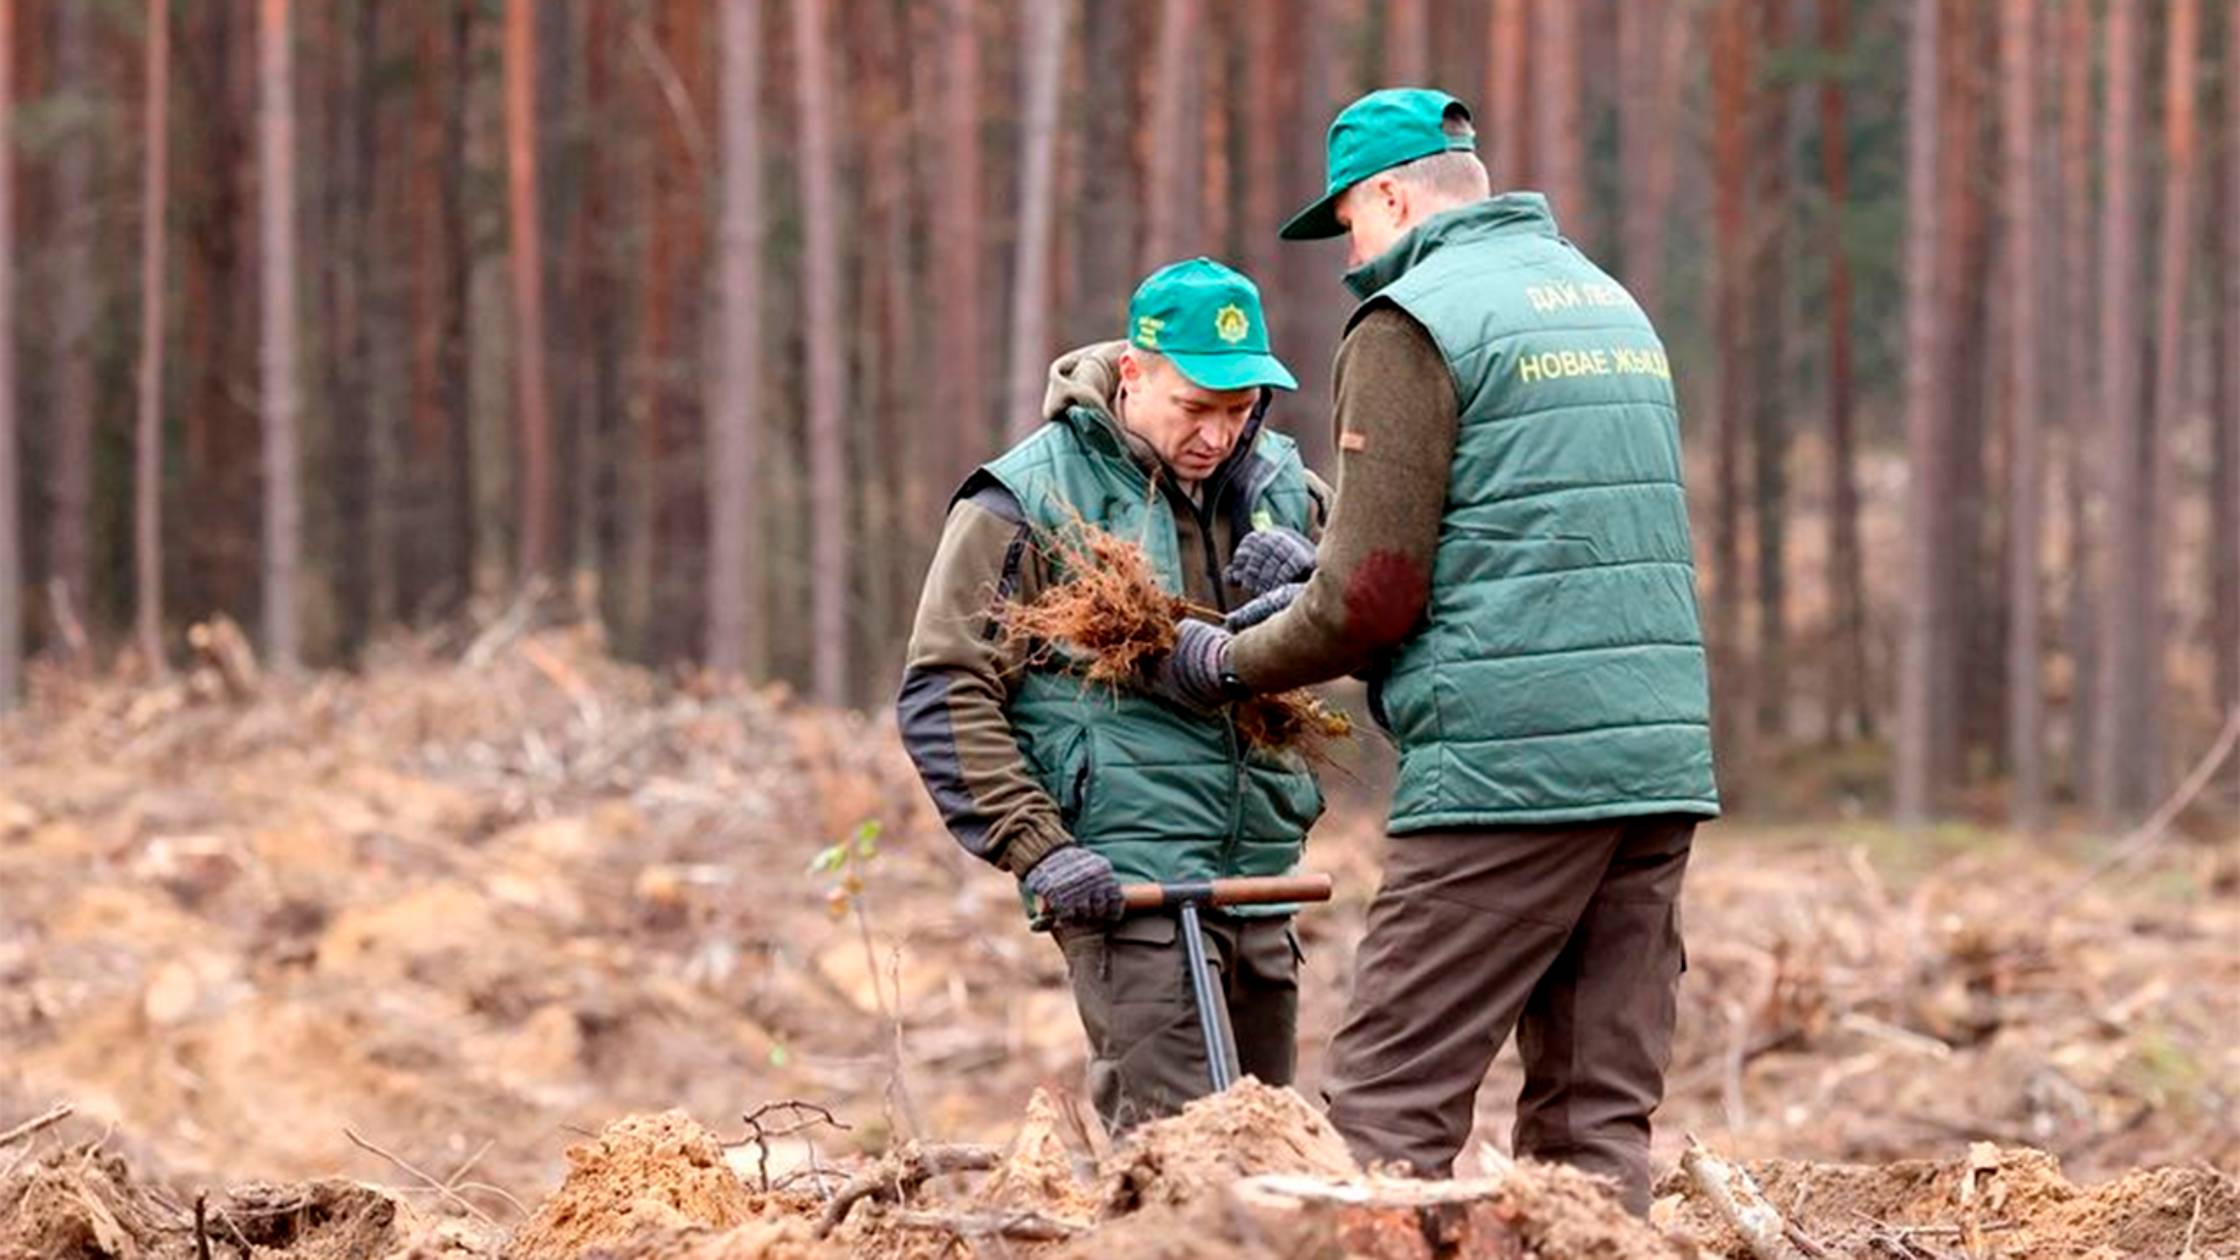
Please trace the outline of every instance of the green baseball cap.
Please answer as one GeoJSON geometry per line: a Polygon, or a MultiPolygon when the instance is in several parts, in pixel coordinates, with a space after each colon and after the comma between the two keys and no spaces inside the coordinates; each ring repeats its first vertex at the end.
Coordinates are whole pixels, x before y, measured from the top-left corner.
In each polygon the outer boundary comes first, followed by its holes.
{"type": "Polygon", "coordinates": [[[1347,229],[1336,219],[1335,206],[1340,196],[1352,186],[1384,170],[1437,153],[1475,150],[1474,136],[1450,136],[1443,125],[1452,116],[1468,121],[1471,113],[1457,98],[1435,89],[1399,88],[1370,92],[1344,109],[1331,124],[1326,139],[1327,187],[1323,196],[1282,225],[1280,237],[1296,241],[1343,236],[1347,229]]]}
{"type": "Polygon", "coordinates": [[[1271,352],[1258,288],[1246,275],[1208,258],[1201,257],[1163,267],[1146,278],[1134,293],[1129,308],[1129,343],[1169,358],[1190,382],[1209,390],[1230,390],[1256,387],[1297,388],[1296,378],[1271,352]]]}

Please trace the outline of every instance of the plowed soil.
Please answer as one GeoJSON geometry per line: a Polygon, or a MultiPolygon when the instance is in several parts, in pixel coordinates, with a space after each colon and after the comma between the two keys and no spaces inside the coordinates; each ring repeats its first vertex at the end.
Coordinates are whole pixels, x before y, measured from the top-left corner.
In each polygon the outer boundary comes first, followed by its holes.
{"type": "MultiPolygon", "coordinates": [[[[359,676],[271,682],[245,700],[192,676],[161,687],[43,675],[29,710],[0,724],[0,1132],[62,1100],[74,1117],[0,1148],[0,1256],[192,1256],[197,1195],[215,1254],[491,1256],[509,1239],[517,1255],[969,1254],[957,1233],[908,1213],[1056,1222],[1056,1241],[1006,1240],[1012,1254],[1247,1254],[1252,1246],[1212,1188],[1260,1170],[1365,1185],[1311,1103],[1379,862],[1374,806],[1381,772],[1372,758],[1330,777],[1340,801],[1314,838],[1310,864],[1336,876],[1338,899],[1302,914],[1301,1096],[1255,1089],[1116,1145],[1080,1120],[1081,1038],[1057,951],[1025,929],[1010,882],[962,853],[934,821],[889,723],[803,708],[786,696],[617,666],[587,630],[490,636],[465,653],[404,644],[359,676]],[[1007,1148],[1001,1171],[934,1179],[903,1204],[866,1204],[828,1241],[813,1238],[816,1207],[846,1177],[907,1138],[1007,1148]],[[884,826],[840,874],[811,872],[811,858],[870,819],[884,826]],[[787,1098],[828,1107],[837,1122],[785,1131],[801,1111],[745,1126],[743,1114],[787,1098]]],[[[1656,1158],[1668,1167],[1684,1130],[1760,1172],[1775,1203],[1839,1255],[1903,1244],[1924,1255],[2221,1254],[2240,1260],[2231,1176],[2240,1166],[2240,864],[2231,835],[2190,824],[2151,860],[2080,883],[2090,838],[2047,844],[1965,832],[1911,838],[1866,828],[1705,829],[1688,882],[1690,967],[1656,1158]]],[[[1734,1240],[1671,1182],[1657,1215],[1676,1241],[1730,1251],[1734,1240]]],[[[1481,1092],[1478,1140],[1503,1141],[1519,1076],[1504,1057],[1481,1092]]],[[[1546,1183],[1517,1172],[1493,1198],[1530,1221],[1564,1216],[1522,1198],[1546,1183]]],[[[1542,1255],[1602,1253],[1550,1233],[1542,1255]]],[[[1470,1151],[1465,1177],[1497,1168],[1470,1151]]]]}

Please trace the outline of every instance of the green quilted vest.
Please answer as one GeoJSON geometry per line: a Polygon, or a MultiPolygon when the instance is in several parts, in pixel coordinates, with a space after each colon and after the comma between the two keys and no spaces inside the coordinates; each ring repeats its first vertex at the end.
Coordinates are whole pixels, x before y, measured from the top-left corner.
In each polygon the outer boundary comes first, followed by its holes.
{"type": "MultiPolygon", "coordinates": [[[[1028,671],[1007,712],[1021,749],[1076,841],[1109,858],[1122,881],[1184,881],[1290,872],[1299,861],[1306,833],[1323,810],[1319,786],[1301,757],[1244,750],[1228,719],[1200,717],[1138,693],[1090,685],[1058,662],[1028,671]]],[[[1181,556],[1171,504],[1156,493],[1104,414],[1075,407],[981,470],[1015,496],[1039,542],[1071,528],[1076,517],[1143,546],[1164,587],[1181,592],[1183,564],[1225,562],[1228,557],[1181,556]]],[[[1256,523],[1310,529],[1311,500],[1293,442],[1263,430],[1247,453],[1216,474],[1214,510],[1233,513],[1240,537],[1256,523]]]]}
{"type": "Polygon", "coordinates": [[[1346,280],[1365,305],[1391,301],[1428,330],[1447,360],[1458,392],[1459,427],[1425,620],[1398,652],[1371,699],[1401,753],[1390,830],[1549,824],[1663,813],[1717,815],[1706,664],[1699,621],[1674,393],[1661,341],[1630,294],[1560,237],[1543,196],[1515,192],[1433,217],[1346,280]]]}

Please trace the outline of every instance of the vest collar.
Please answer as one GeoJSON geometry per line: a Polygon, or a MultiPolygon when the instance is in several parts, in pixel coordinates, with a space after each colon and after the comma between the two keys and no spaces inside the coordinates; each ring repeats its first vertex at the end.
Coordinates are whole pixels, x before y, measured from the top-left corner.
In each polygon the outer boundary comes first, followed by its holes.
{"type": "MultiPolygon", "coordinates": [[[[1118,402],[1116,389],[1110,409],[1076,404],[1052,418],[1072,428],[1087,448],[1100,455],[1123,464],[1145,479],[1165,466],[1145,441],[1126,431],[1116,414],[1118,402]]],[[[1240,469],[1250,466],[1257,457],[1257,449],[1273,391],[1263,389],[1246,426],[1226,459],[1200,485],[1201,494],[1218,495],[1240,469]]],[[[1176,479],[1170,476],[1161,478],[1162,484],[1173,485],[1176,479]]],[[[1201,505],[1209,510],[1215,505],[1209,501],[1201,505]]]]}
{"type": "Polygon", "coordinates": [[[1418,224],[1382,254],[1350,272],[1344,279],[1348,287],[1363,301],[1392,284],[1428,256],[1445,246],[1520,234],[1534,234],[1557,238],[1559,234],[1545,195],[1534,192],[1512,192],[1442,212],[1418,224]]]}

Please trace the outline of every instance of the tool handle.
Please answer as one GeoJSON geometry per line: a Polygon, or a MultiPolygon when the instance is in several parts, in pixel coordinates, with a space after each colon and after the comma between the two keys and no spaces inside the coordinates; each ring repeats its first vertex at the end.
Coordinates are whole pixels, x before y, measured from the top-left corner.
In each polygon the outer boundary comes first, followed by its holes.
{"type": "Polygon", "coordinates": [[[1188,902],[1211,907],[1329,901],[1333,890],[1332,877],[1326,873],[1307,873],[1285,876],[1245,877],[1178,883],[1132,883],[1121,885],[1126,907],[1131,911],[1156,910],[1188,902]]]}

